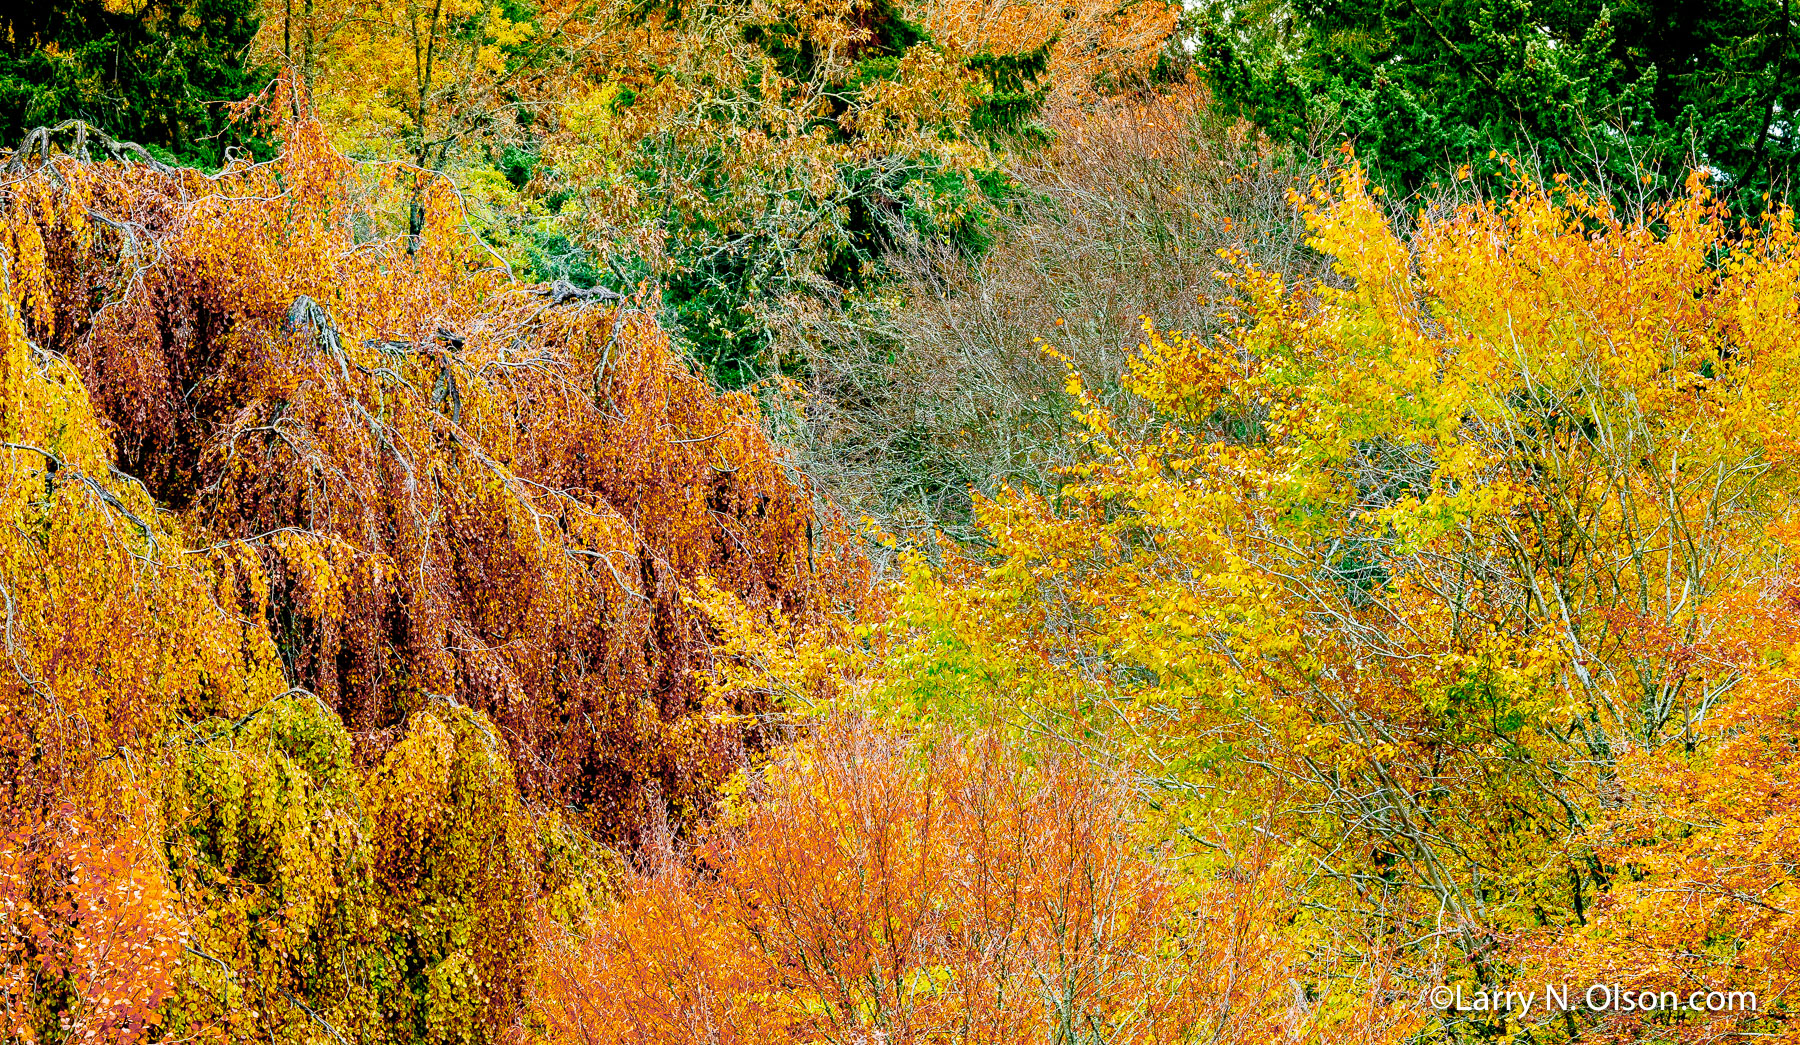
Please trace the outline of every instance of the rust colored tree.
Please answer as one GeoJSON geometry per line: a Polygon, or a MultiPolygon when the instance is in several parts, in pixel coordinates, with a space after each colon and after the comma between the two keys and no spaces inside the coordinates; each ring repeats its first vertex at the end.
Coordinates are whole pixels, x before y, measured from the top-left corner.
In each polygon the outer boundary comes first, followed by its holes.
{"type": "Polygon", "coordinates": [[[855,597],[855,576],[815,542],[810,496],[783,471],[748,396],[716,397],[676,357],[641,303],[568,287],[517,284],[469,230],[455,192],[437,184],[416,226],[412,173],[357,167],[332,151],[317,125],[286,123],[280,160],[206,175],[141,162],[89,163],[92,142],[37,135],[0,184],[1,463],[9,528],[0,562],[7,669],[0,673],[0,828],[8,839],[0,902],[9,952],[0,962],[0,1014],[13,1037],[134,1036],[159,1023],[173,1036],[485,1042],[517,1021],[529,956],[518,930],[536,900],[575,901],[595,887],[601,842],[631,840],[645,824],[688,823],[750,751],[772,740],[766,701],[705,690],[711,625],[683,598],[701,579],[783,619],[822,622],[831,599],[855,597]]]}

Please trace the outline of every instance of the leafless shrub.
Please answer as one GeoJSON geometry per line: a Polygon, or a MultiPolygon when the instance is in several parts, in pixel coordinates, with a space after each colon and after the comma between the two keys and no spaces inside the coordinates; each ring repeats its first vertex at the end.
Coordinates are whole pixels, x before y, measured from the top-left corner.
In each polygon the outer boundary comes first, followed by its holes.
{"type": "Polygon", "coordinates": [[[896,278],[881,295],[822,303],[791,302],[779,325],[785,350],[806,362],[813,392],[799,436],[802,463],[840,503],[901,533],[966,532],[972,493],[1007,484],[1045,487],[1071,453],[1072,402],[1064,391],[1065,366],[1042,351],[1046,345],[1066,354],[1110,405],[1124,406],[1119,382],[1148,317],[1161,327],[1203,332],[1216,326],[1231,291],[1220,279],[1222,249],[1236,251],[1251,263],[1295,279],[1316,277],[1324,262],[1304,246],[1304,227],[1287,194],[1307,162],[1210,109],[1203,89],[1184,85],[1167,93],[1114,100],[1052,116],[1052,146],[1019,154],[1010,167],[1020,194],[995,224],[992,248],[975,264],[951,247],[914,241],[885,259],[896,278]]]}

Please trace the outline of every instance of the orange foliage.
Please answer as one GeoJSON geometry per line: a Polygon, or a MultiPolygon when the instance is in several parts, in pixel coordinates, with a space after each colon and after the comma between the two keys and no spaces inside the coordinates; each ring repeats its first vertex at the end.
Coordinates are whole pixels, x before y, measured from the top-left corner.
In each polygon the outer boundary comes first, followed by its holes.
{"type": "Polygon", "coordinates": [[[1528,934],[1519,943],[1529,978],[1539,981],[1608,985],[1635,996],[1657,994],[1660,1010],[1607,1011],[1596,1019],[1595,1040],[1635,1040],[1661,1033],[1671,1040],[1706,1043],[1749,1036],[1778,1041],[1800,1041],[1800,1029],[1767,1018],[1785,1013],[1800,986],[1800,812],[1793,801],[1800,701],[1794,670],[1800,657],[1800,590],[1786,577],[1741,592],[1721,608],[1739,622],[1722,640],[1683,647],[1684,656],[1729,667],[1739,675],[1732,701],[1686,738],[1632,753],[1620,765],[1613,806],[1592,831],[1598,854],[1615,873],[1610,890],[1596,899],[1590,919],[1569,931],[1528,934]],[[1668,1012],[1666,991],[1684,1008],[1704,994],[1692,1011],[1668,1012]]]}
{"type": "Polygon", "coordinates": [[[754,613],[819,623],[830,600],[857,597],[860,576],[815,542],[808,493],[787,478],[748,396],[716,397],[681,364],[641,303],[513,282],[467,229],[454,194],[427,192],[421,236],[387,234],[412,227],[413,186],[356,169],[306,124],[283,126],[283,157],[211,176],[53,156],[15,172],[0,194],[0,507],[9,522],[0,550],[0,830],[9,841],[0,868],[0,1017],[12,1037],[76,1031],[125,1041],[159,1022],[171,1038],[483,1042],[501,1038],[517,1020],[529,954],[521,928],[533,902],[579,912],[600,873],[596,839],[632,838],[645,823],[686,822],[759,744],[767,697],[707,690],[713,626],[685,597],[703,581],[754,613]]]}
{"type": "Polygon", "coordinates": [[[983,53],[1009,54],[1029,51],[1053,40],[1049,62],[1050,104],[1054,110],[1085,102],[1109,87],[1135,84],[1154,66],[1181,13],[1181,5],[1157,0],[1084,0],[1078,3],[1043,4],[1020,0],[924,0],[915,6],[922,23],[941,45],[962,56],[983,53]]]}
{"type": "Polygon", "coordinates": [[[0,853],[0,1031],[13,1041],[33,1043],[47,1026],[66,1040],[127,1043],[143,1040],[162,1020],[156,1008],[173,993],[172,973],[181,933],[156,857],[135,826],[108,832],[71,806],[64,806],[53,823],[10,832],[0,853]]]}
{"type": "Polygon", "coordinates": [[[1296,1006],[1285,970],[1291,959],[1275,930],[1283,905],[1282,875],[1260,843],[1226,849],[1186,886],[1180,883],[1167,850],[1153,841],[1128,773],[1100,770],[1073,755],[1035,756],[989,732],[968,738],[943,731],[914,744],[863,725],[833,719],[773,764],[694,852],[691,866],[656,848],[584,938],[546,924],[539,1010],[548,1041],[559,1043],[817,1041],[978,1042],[1106,1040],[1124,1042],[1195,1040],[1258,1042],[1303,1037],[1312,1026],[1305,1005],[1296,1006]]]}
{"type": "Polygon", "coordinates": [[[281,166],[234,171],[215,182],[141,174],[129,180],[82,175],[106,224],[59,218],[31,226],[47,246],[48,297],[26,309],[37,343],[73,362],[118,446],[118,464],[215,541],[200,553],[267,578],[266,616],[289,677],[341,712],[369,760],[393,742],[395,727],[433,694],[449,694],[490,714],[515,751],[528,789],[578,799],[616,828],[648,783],[689,812],[735,759],[736,733],[708,724],[692,675],[705,656],[705,629],[679,598],[682,587],[703,572],[753,602],[805,615],[815,588],[810,507],[772,455],[747,396],[716,398],[676,358],[646,312],[629,304],[557,299],[510,282],[464,233],[453,195],[432,198],[430,232],[420,239],[360,241],[353,230],[384,220],[351,200],[352,169],[323,146],[314,127],[294,126],[281,166]]]}

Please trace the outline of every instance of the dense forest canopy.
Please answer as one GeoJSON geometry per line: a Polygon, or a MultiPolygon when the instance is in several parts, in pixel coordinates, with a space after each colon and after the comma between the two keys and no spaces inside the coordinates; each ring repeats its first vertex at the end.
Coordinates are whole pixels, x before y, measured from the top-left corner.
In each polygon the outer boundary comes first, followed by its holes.
{"type": "Polygon", "coordinates": [[[1161,0],[50,0],[0,15],[0,1036],[76,1043],[1085,1043],[1713,1042],[1800,1039],[1800,834],[1793,799],[1800,732],[1799,228],[1788,202],[1795,152],[1793,27],[1785,3],[1168,3],[1161,0]]]}

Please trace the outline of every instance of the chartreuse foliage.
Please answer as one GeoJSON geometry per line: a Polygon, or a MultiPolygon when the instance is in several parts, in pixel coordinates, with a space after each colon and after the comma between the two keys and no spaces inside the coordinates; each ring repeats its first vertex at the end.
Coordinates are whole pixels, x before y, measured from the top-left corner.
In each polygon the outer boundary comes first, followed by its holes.
{"type": "Polygon", "coordinates": [[[517,1030],[532,956],[524,928],[539,909],[579,922],[607,880],[602,842],[628,842],[648,827],[689,820],[760,738],[755,696],[735,704],[701,686],[710,626],[684,599],[704,579],[746,604],[810,622],[855,579],[815,537],[809,506],[768,450],[752,401],[711,396],[640,309],[511,282],[466,231],[453,194],[428,191],[422,234],[410,237],[413,187],[369,179],[331,150],[316,125],[284,125],[285,154],[273,165],[231,167],[214,177],[56,155],[14,171],[0,199],[0,486],[9,537],[1,538],[0,803],[0,1016],[8,1039],[486,1042],[517,1030]]]}
{"type": "Polygon", "coordinates": [[[372,942],[374,906],[368,864],[368,825],[362,813],[349,736],[338,719],[309,695],[287,694],[234,719],[210,718],[191,723],[172,737],[173,758],[165,782],[166,848],[172,887],[191,903],[183,989],[166,1011],[168,1033],[187,1034],[221,1023],[244,1035],[258,1031],[247,1013],[273,1000],[283,1002],[262,1018],[283,1027],[308,1017],[282,996],[300,999],[335,1025],[357,1027],[373,1012],[371,976],[379,983],[386,971],[372,942]]]}
{"type": "Polygon", "coordinates": [[[482,716],[461,708],[416,712],[405,739],[387,754],[370,784],[367,801],[372,824],[373,871],[381,897],[380,913],[385,933],[383,952],[398,958],[396,997],[380,1001],[377,1012],[398,1023],[396,1038],[436,1042],[480,1042],[509,1023],[519,1007],[524,970],[519,959],[526,921],[524,900],[532,876],[530,842],[506,750],[482,716]]]}
{"type": "Polygon", "coordinates": [[[483,717],[456,706],[436,705],[413,715],[404,738],[365,780],[351,761],[352,742],[339,719],[311,696],[290,693],[235,721],[209,720],[194,724],[175,742],[188,756],[168,781],[170,877],[195,916],[187,925],[190,953],[181,990],[165,1012],[171,1034],[220,1027],[251,1036],[272,1025],[303,1041],[324,1024],[394,1041],[465,1042],[491,1040],[518,1009],[524,967],[517,958],[534,852],[508,758],[483,717]],[[275,1008],[257,1024],[244,1022],[262,1004],[275,1008]]]}
{"type": "MultiPolygon", "coordinates": [[[[1768,797],[1791,779],[1792,607],[1798,262],[1791,214],[1740,230],[1697,181],[1644,225],[1622,220],[1602,198],[1532,187],[1425,221],[1410,244],[1396,237],[1354,166],[1303,197],[1315,247],[1335,258],[1345,288],[1292,288],[1227,256],[1243,301],[1225,335],[1209,340],[1151,329],[1128,375],[1144,418],[1085,409],[1086,459],[1050,497],[1010,490],[979,505],[991,553],[939,571],[915,564],[882,668],[862,673],[863,697],[901,719],[990,720],[1132,757],[1172,791],[1185,830],[1265,816],[1271,795],[1286,795],[1276,830],[1309,873],[1307,914],[1293,924],[1317,962],[1301,967],[1311,997],[1339,998],[1343,958],[1424,983],[1498,984],[1527,968],[1664,990],[1688,985],[1781,994],[1791,980],[1789,816],[1768,797]]],[[[1765,1017],[1698,1015],[1680,1033],[1774,1027],[1765,1017]]],[[[1585,1014],[1574,1029],[1636,1024],[1585,1014]]]]}

